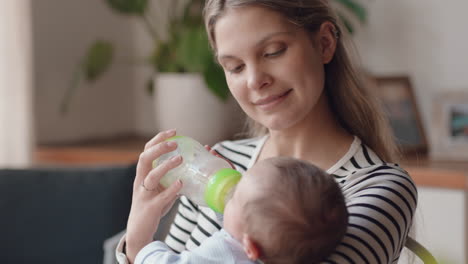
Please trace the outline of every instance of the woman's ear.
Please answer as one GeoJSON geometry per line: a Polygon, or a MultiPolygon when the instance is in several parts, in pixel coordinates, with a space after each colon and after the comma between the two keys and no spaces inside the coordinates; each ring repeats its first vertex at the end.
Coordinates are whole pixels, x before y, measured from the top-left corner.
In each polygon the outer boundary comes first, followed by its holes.
{"type": "Polygon", "coordinates": [[[251,239],[249,235],[244,233],[242,239],[242,243],[244,251],[249,258],[250,259],[254,261],[258,259],[260,255],[260,251],[258,245],[251,239]]]}
{"type": "Polygon", "coordinates": [[[322,57],[322,61],[324,64],[328,64],[333,58],[336,49],[337,43],[339,37],[339,33],[337,29],[334,25],[333,23],[327,21],[322,24],[318,33],[320,50],[322,57]]]}

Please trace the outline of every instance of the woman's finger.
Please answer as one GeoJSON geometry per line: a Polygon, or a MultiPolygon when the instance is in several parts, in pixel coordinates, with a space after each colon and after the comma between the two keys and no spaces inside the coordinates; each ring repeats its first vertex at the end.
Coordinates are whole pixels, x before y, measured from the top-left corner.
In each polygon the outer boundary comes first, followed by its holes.
{"type": "Polygon", "coordinates": [[[172,158],[168,160],[167,160],[157,167],[150,171],[146,178],[144,180],[145,187],[148,189],[156,189],[158,186],[161,179],[166,175],[168,171],[178,166],[182,163],[182,157],[180,156],[176,156],[172,158]]]}
{"type": "Polygon", "coordinates": [[[140,185],[146,176],[153,169],[152,162],[158,158],[162,155],[168,153],[177,149],[177,143],[173,141],[167,141],[163,142],[157,144],[153,146],[141,153],[138,162],[136,172],[135,185],[140,185]]]}
{"type": "Polygon", "coordinates": [[[178,194],[180,191],[183,185],[182,181],[181,180],[177,180],[161,193],[158,196],[158,200],[159,198],[160,202],[163,202],[163,210],[168,205],[173,203],[175,199],[177,199],[178,194]]]}
{"type": "Polygon", "coordinates": [[[170,129],[159,133],[150,140],[145,144],[144,150],[146,150],[159,143],[167,139],[176,135],[176,130],[174,129],[170,129]]]}

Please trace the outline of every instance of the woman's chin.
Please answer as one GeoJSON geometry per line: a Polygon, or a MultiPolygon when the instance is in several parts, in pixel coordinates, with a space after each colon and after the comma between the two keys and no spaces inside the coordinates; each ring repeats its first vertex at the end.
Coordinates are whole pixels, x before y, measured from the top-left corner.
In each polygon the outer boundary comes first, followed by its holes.
{"type": "Polygon", "coordinates": [[[273,131],[284,131],[289,129],[295,125],[296,121],[289,118],[273,118],[262,123],[262,125],[266,127],[268,130],[273,131]]]}

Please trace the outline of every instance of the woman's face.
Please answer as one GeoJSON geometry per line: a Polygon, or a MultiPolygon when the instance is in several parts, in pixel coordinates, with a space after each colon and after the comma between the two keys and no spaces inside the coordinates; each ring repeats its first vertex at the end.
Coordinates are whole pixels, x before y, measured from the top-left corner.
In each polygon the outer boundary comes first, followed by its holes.
{"type": "Polygon", "coordinates": [[[297,124],[313,112],[318,110],[314,108],[322,94],[324,85],[324,61],[322,49],[316,37],[312,37],[304,30],[287,21],[279,13],[260,7],[244,7],[230,9],[217,22],[214,30],[218,60],[224,69],[228,86],[233,95],[247,115],[271,130],[282,130],[297,124]]]}

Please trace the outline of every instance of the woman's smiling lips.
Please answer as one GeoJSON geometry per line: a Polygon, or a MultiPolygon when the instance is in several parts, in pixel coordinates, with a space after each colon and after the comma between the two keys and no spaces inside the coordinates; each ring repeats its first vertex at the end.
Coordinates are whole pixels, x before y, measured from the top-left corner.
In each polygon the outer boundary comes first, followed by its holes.
{"type": "Polygon", "coordinates": [[[289,95],[292,90],[292,89],[287,90],[287,91],[277,95],[268,96],[268,97],[254,101],[253,104],[265,110],[267,110],[275,106],[280,103],[289,95]]]}

